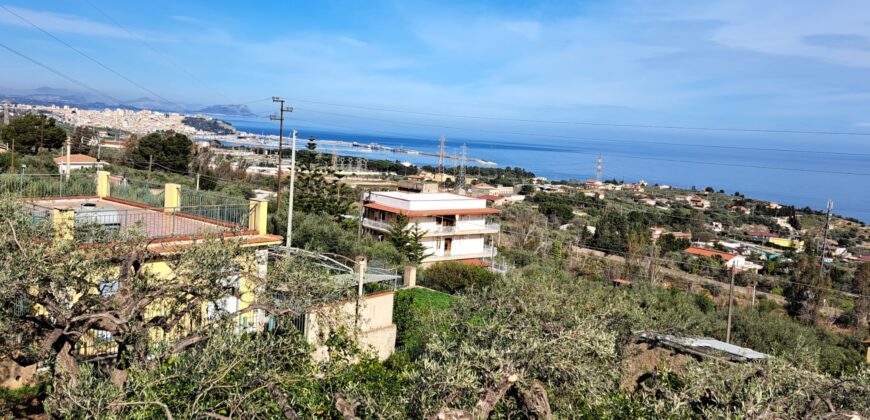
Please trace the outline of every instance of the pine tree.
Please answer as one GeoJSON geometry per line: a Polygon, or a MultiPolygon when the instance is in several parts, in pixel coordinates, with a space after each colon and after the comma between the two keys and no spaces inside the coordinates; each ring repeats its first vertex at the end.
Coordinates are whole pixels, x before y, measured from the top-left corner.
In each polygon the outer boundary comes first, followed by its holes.
{"type": "Polygon", "coordinates": [[[343,186],[335,176],[335,171],[323,162],[322,155],[316,152],[317,145],[315,138],[310,138],[305,150],[299,156],[300,163],[297,169],[295,210],[318,214],[327,214],[338,220],[341,216],[350,212],[354,201],[353,194],[347,187],[343,186]]]}

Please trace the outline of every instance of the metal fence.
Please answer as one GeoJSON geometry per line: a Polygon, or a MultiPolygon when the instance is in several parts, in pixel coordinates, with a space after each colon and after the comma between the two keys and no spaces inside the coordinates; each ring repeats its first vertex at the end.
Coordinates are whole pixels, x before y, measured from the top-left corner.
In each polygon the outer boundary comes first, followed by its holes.
{"type": "Polygon", "coordinates": [[[0,195],[10,195],[18,197],[27,197],[36,198],[70,196],[91,196],[96,194],[96,178],[94,174],[79,174],[71,175],[68,179],[66,175],[54,174],[0,174],[0,195]]]}
{"type": "Polygon", "coordinates": [[[181,188],[180,197],[180,206],[185,207],[218,206],[224,206],[247,205],[248,201],[240,198],[226,196],[222,194],[210,191],[181,188]]]}
{"type": "Polygon", "coordinates": [[[164,207],[164,202],[165,186],[158,184],[150,183],[146,181],[142,181],[130,179],[125,179],[119,184],[115,185],[111,185],[109,193],[110,197],[128,201],[140,203],[155,207],[164,207]]]}
{"type": "Polygon", "coordinates": [[[151,239],[188,236],[197,236],[247,228],[250,209],[246,206],[209,206],[211,207],[180,208],[173,212],[165,212],[161,210],[141,209],[120,209],[108,207],[96,207],[92,210],[75,213],[74,235],[77,240],[85,242],[99,242],[104,239],[108,239],[118,233],[134,230],[151,239]]]}

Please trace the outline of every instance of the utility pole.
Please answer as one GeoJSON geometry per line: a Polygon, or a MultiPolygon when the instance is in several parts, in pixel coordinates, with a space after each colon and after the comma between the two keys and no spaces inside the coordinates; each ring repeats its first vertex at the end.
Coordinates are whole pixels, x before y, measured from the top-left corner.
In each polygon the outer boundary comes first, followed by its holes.
{"type": "Polygon", "coordinates": [[[458,176],[456,182],[456,186],[457,192],[461,192],[465,190],[466,172],[466,155],[467,149],[464,143],[461,148],[461,158],[458,176]]]}
{"type": "Polygon", "coordinates": [[[68,182],[70,178],[71,166],[71,146],[72,140],[71,136],[67,136],[66,147],[66,174],[65,178],[68,182]]]}
{"type": "Polygon", "coordinates": [[[726,343],[730,344],[731,336],[732,320],[734,295],[735,270],[732,265],[730,276],[729,298],[728,315],[727,322],[726,343]]]}
{"type": "Polygon", "coordinates": [[[198,172],[196,175],[196,190],[199,190],[200,188],[200,175],[198,172]]]}
{"type": "Polygon", "coordinates": [[[824,271],[825,255],[828,235],[833,206],[833,201],[829,199],[827,202],[827,212],[822,245],[821,247],[820,264],[820,279],[824,277],[824,271]]]}
{"type": "Polygon", "coordinates": [[[442,135],[439,139],[439,162],[438,173],[440,178],[440,182],[443,182],[444,169],[445,163],[445,148],[446,138],[442,135]]]}
{"type": "Polygon", "coordinates": [[[148,177],[149,181],[151,178],[152,169],[153,161],[153,155],[149,155],[148,175],[148,177]]]}
{"type": "MultiPolygon", "coordinates": [[[[279,120],[279,145],[278,152],[277,185],[276,201],[280,207],[281,197],[281,185],[282,165],[283,143],[283,134],[284,112],[293,112],[293,108],[284,106],[285,101],[279,97],[273,95],[272,101],[279,104],[279,115],[270,115],[270,120],[279,120]]],[[[289,237],[288,239],[288,249],[289,247],[289,237]]],[[[294,145],[294,154],[295,152],[295,143],[294,145]]]]}
{"type": "Polygon", "coordinates": [[[101,154],[102,138],[98,136],[96,138],[98,146],[97,160],[100,161],[101,161],[101,154]]]}
{"type": "Polygon", "coordinates": [[[297,131],[294,129],[292,133],[291,167],[291,174],[288,209],[288,220],[287,229],[286,246],[288,253],[291,246],[292,230],[293,212],[294,204],[295,182],[296,156],[296,151],[297,131]]]}

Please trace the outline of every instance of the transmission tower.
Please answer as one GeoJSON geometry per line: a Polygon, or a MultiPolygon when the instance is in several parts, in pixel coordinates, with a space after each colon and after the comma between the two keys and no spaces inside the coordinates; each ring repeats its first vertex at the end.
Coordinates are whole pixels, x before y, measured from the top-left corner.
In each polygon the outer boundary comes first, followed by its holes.
{"type": "Polygon", "coordinates": [[[445,167],[445,150],[446,138],[442,135],[439,140],[439,161],[438,174],[443,182],[443,178],[445,167]]]}
{"type": "Polygon", "coordinates": [[[466,169],[466,146],[464,143],[461,148],[461,153],[459,170],[458,175],[456,179],[456,191],[459,192],[464,191],[465,187],[466,169]]]}
{"type": "Polygon", "coordinates": [[[337,167],[337,155],[335,146],[333,144],[331,154],[332,171],[337,172],[338,168],[337,167]]]}
{"type": "Polygon", "coordinates": [[[598,156],[596,160],[595,171],[595,176],[596,181],[601,181],[603,170],[603,158],[602,156],[598,156]]]}

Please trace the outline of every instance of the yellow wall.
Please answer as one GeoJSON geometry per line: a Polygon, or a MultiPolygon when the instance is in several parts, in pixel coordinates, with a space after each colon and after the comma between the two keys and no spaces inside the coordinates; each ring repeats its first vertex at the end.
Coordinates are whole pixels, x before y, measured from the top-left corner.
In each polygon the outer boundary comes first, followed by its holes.
{"type": "Polygon", "coordinates": [[[782,238],[770,238],[768,242],[775,245],[786,248],[802,249],[804,245],[803,241],[798,240],[794,240],[782,238]]]}

